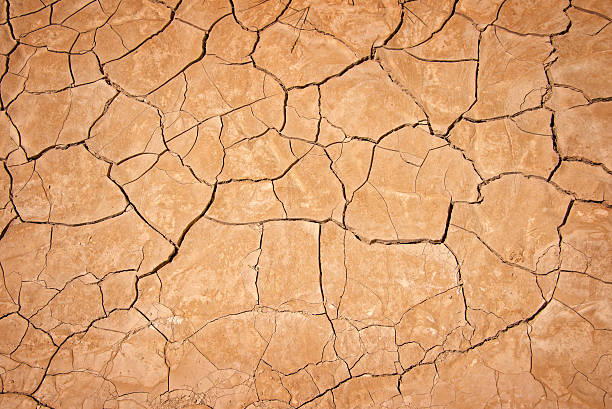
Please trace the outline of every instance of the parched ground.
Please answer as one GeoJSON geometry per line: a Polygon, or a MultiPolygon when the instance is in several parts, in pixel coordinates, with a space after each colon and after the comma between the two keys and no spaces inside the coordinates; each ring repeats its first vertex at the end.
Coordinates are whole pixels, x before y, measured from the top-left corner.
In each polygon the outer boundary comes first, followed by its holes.
{"type": "Polygon", "coordinates": [[[612,408],[612,0],[288,0],[0,0],[0,408],[107,409],[463,408],[581,409],[612,408]]]}

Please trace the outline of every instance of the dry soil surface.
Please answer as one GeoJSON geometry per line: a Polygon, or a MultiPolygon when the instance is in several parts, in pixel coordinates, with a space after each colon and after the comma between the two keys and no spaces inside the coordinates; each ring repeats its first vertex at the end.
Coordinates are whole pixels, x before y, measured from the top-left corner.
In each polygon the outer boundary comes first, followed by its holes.
{"type": "Polygon", "coordinates": [[[0,0],[0,408],[108,409],[465,408],[583,409],[612,407],[612,69],[612,0],[13,0],[0,0]]]}

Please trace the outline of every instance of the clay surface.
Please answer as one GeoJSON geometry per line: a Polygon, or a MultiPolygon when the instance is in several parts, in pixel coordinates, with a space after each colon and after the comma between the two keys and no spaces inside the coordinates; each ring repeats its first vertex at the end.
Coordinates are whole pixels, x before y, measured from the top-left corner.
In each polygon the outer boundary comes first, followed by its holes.
{"type": "Polygon", "coordinates": [[[0,409],[366,409],[606,409],[612,404],[612,1],[599,0],[0,0],[0,409]]]}

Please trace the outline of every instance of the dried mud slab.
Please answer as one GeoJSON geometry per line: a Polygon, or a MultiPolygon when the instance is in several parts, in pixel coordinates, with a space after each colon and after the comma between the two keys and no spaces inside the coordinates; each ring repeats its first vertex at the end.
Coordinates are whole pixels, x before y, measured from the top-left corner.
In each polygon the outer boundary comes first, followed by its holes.
{"type": "Polygon", "coordinates": [[[612,315],[610,291],[612,280],[611,36],[612,3],[602,0],[330,0],[58,0],[54,2],[1,0],[0,11],[0,408],[179,409],[529,408],[604,409],[612,406],[612,315]]]}

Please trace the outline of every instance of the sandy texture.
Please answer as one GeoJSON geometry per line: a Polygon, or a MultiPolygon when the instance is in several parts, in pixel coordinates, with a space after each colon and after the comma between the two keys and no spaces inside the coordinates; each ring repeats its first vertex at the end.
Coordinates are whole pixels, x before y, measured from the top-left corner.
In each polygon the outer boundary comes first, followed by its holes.
{"type": "Polygon", "coordinates": [[[612,4],[607,0],[0,0],[0,409],[367,409],[591,409],[612,407],[612,4]]]}

